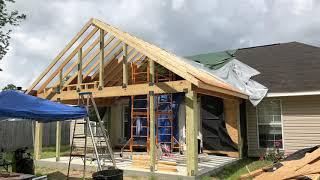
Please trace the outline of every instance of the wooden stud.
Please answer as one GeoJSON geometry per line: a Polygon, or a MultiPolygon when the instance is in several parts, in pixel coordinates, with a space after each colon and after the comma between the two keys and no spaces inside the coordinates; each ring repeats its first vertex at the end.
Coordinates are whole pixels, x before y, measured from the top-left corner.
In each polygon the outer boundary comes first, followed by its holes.
{"type": "Polygon", "coordinates": [[[37,160],[41,159],[42,145],[42,140],[43,128],[43,124],[38,122],[36,122],[35,125],[35,129],[34,150],[34,154],[35,160],[37,160]]]}
{"type": "Polygon", "coordinates": [[[62,93],[61,92],[63,89],[63,69],[61,69],[59,73],[59,80],[58,89],[58,93],[62,93]]]}
{"type": "Polygon", "coordinates": [[[123,82],[122,84],[123,88],[126,88],[128,84],[128,70],[127,55],[128,57],[127,50],[127,46],[128,48],[127,44],[123,44],[123,56],[122,60],[123,68],[123,82]]]}
{"type": "Polygon", "coordinates": [[[80,48],[78,54],[78,76],[77,83],[78,85],[77,90],[80,91],[81,91],[81,85],[83,80],[82,77],[82,48],[80,48]]]}
{"type": "MultiPolygon", "coordinates": [[[[84,59],[99,42],[100,38],[101,37],[99,37],[95,39],[90,45],[83,53],[82,59],[84,59]]],[[[67,77],[71,72],[72,71],[77,67],[78,63],[78,61],[75,61],[65,72],[63,75],[63,79],[67,78],[67,77]]],[[[86,61],[84,64],[83,70],[84,68],[85,70],[85,67],[90,63],[86,61]]],[[[98,54],[99,52],[99,50],[98,50],[93,53],[96,54],[94,53],[98,54]]],[[[59,82],[58,82],[53,86],[57,86],[59,82]]],[[[105,32],[105,36],[107,33],[108,32],[105,32]]],[[[90,61],[89,59],[88,61],[90,61]]]]}
{"type": "Polygon", "coordinates": [[[103,90],[102,89],[104,85],[104,81],[103,83],[104,77],[104,30],[100,29],[100,49],[99,66],[99,90],[103,90]]]}
{"type": "MultiPolygon", "coordinates": [[[[97,57],[100,51],[99,49],[97,50],[87,58],[89,59],[85,61],[83,65],[83,69],[82,70],[86,69],[88,65],[90,65],[93,60],[97,57]]],[[[96,67],[97,65],[98,67],[99,61],[97,61],[85,74],[84,76],[83,74],[83,79],[86,79],[87,75],[88,77],[89,75],[96,67]]],[[[69,85],[77,76],[77,74],[75,74],[65,82],[65,85],[69,85]]],[[[105,47],[111,43],[111,42],[114,38],[114,36],[112,36],[109,38],[104,43],[105,47]]],[[[105,55],[106,57],[106,52],[105,55]]],[[[84,54],[85,56],[85,53],[84,54]]]]}
{"type": "Polygon", "coordinates": [[[198,144],[197,140],[198,130],[198,122],[200,119],[199,106],[198,104],[197,93],[189,89],[187,93],[185,93],[186,113],[186,136],[187,156],[187,175],[190,176],[196,176],[198,171],[198,144]]]}
{"type": "Polygon", "coordinates": [[[60,157],[61,143],[61,123],[62,122],[58,121],[56,123],[56,160],[57,162],[60,161],[60,157]]]}
{"type": "MultiPolygon", "coordinates": [[[[150,120],[150,171],[153,172],[155,171],[156,151],[155,136],[156,135],[155,132],[155,98],[154,91],[149,91],[149,102],[150,120]]],[[[150,77],[154,77],[154,62],[155,61],[151,60],[149,62],[149,73],[150,77]]],[[[155,82],[154,79],[155,78],[150,78],[150,86],[153,86],[155,82]]]]}
{"type": "MultiPolygon", "coordinates": [[[[104,52],[104,58],[105,58],[113,52],[118,46],[121,42],[120,40],[119,40],[115,42],[109,49],[104,52]]],[[[89,69],[90,70],[87,70],[84,76],[84,79],[90,75],[91,73],[92,72],[93,72],[100,63],[100,61],[96,61],[89,69]]],[[[100,67],[98,71],[99,75],[100,77],[100,67]]],[[[116,54],[119,52],[117,51],[115,54],[116,54]]],[[[109,61],[105,62],[108,63],[108,62],[109,61]]],[[[106,48],[106,45],[105,46],[106,48]]],[[[122,52],[122,49],[121,50],[122,52]]]]}

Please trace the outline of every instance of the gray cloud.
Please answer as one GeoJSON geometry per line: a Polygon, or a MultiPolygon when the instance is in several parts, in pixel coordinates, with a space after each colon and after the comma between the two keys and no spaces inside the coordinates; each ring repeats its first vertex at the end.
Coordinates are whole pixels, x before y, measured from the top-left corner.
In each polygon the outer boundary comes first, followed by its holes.
{"type": "Polygon", "coordinates": [[[10,51],[0,64],[4,71],[0,73],[0,88],[11,83],[27,88],[32,82],[36,78],[88,20],[94,17],[120,28],[181,56],[236,48],[291,41],[299,41],[319,46],[320,22],[320,6],[319,1],[313,0],[222,0],[203,0],[199,1],[185,0],[132,0],[128,1],[120,0],[110,0],[106,1],[98,0],[58,0],[54,1],[46,0],[17,0],[15,7],[28,15],[28,19],[19,27],[15,28],[12,35],[10,51]]]}

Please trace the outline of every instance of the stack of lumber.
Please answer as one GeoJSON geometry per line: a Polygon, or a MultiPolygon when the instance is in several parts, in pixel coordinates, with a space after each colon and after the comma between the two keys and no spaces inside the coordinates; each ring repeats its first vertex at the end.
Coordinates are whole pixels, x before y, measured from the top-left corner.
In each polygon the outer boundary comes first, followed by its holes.
{"type": "Polygon", "coordinates": [[[257,180],[274,179],[280,179],[284,180],[289,179],[316,179],[318,180],[320,177],[320,148],[317,148],[317,149],[309,153],[305,153],[304,157],[303,157],[299,159],[290,160],[286,160],[280,163],[277,163],[270,167],[267,167],[253,171],[245,175],[241,176],[241,179],[245,179],[252,178],[257,180]]]}
{"type": "MultiPolygon", "coordinates": [[[[150,169],[150,156],[148,155],[133,155],[132,158],[132,167],[136,168],[149,169],[150,169]]],[[[173,172],[177,172],[177,163],[172,161],[163,161],[159,160],[157,161],[156,162],[156,170],[160,171],[173,172]]]]}

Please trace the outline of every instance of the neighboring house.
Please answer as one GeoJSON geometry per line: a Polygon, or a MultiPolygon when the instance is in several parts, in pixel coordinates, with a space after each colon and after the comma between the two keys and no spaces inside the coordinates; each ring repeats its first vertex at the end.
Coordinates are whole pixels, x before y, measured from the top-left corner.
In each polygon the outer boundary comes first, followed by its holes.
{"type": "Polygon", "coordinates": [[[222,60],[223,64],[231,58],[235,58],[248,65],[258,70],[261,74],[253,78],[253,79],[266,86],[269,90],[266,98],[256,107],[252,106],[248,101],[246,109],[247,139],[248,156],[262,156],[268,149],[272,149],[277,144],[287,153],[291,153],[299,149],[314,146],[320,144],[320,81],[319,77],[320,73],[320,48],[313,46],[297,42],[291,42],[285,43],[254,47],[215,53],[211,53],[193,56],[193,59],[206,65],[212,63],[216,64],[217,60],[222,60]]]}

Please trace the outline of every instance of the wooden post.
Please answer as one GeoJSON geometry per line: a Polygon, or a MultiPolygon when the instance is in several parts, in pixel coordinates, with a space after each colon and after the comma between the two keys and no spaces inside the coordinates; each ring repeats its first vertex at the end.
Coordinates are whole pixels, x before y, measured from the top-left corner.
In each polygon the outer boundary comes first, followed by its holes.
{"type": "Polygon", "coordinates": [[[243,158],[243,141],[241,131],[240,115],[240,102],[241,104],[240,100],[238,101],[236,101],[236,117],[237,121],[238,137],[238,144],[239,158],[243,158]]]}
{"type": "MultiPolygon", "coordinates": [[[[155,171],[156,153],[155,140],[155,106],[154,108],[155,102],[155,98],[154,91],[149,91],[149,101],[150,119],[150,171],[153,172],[155,171]]],[[[154,80],[154,61],[150,59],[149,61],[149,65],[150,71],[149,70],[150,80],[150,86],[153,86],[155,81],[154,80]]]]}
{"type": "Polygon", "coordinates": [[[122,59],[123,65],[123,88],[126,88],[128,84],[128,67],[127,63],[128,65],[127,60],[127,44],[124,43],[123,46],[123,61],[122,59]]]}
{"type": "Polygon", "coordinates": [[[100,55],[99,59],[100,60],[99,71],[99,88],[97,89],[101,90],[104,86],[104,30],[102,29],[100,29],[100,55]]]}
{"type": "Polygon", "coordinates": [[[78,77],[77,81],[78,85],[77,91],[81,91],[81,87],[82,81],[83,80],[82,77],[82,48],[80,48],[78,52],[78,74],[77,78],[78,77]]]}
{"type": "Polygon", "coordinates": [[[39,160],[41,158],[42,146],[42,139],[43,125],[42,123],[36,122],[35,127],[35,135],[34,139],[35,137],[34,144],[34,154],[35,160],[39,160]]]}
{"type": "Polygon", "coordinates": [[[198,130],[198,122],[196,122],[200,120],[200,115],[198,105],[197,93],[190,89],[187,90],[189,91],[185,93],[186,113],[186,136],[187,156],[187,175],[190,176],[196,176],[196,175],[198,171],[198,144],[197,140],[198,130]]]}
{"type": "Polygon", "coordinates": [[[63,86],[63,71],[61,68],[59,76],[59,93],[61,93],[61,92],[63,89],[62,90],[63,86]]]}
{"type": "Polygon", "coordinates": [[[61,123],[62,122],[58,121],[56,123],[56,160],[57,162],[60,161],[60,157],[61,141],[61,123]]]}

